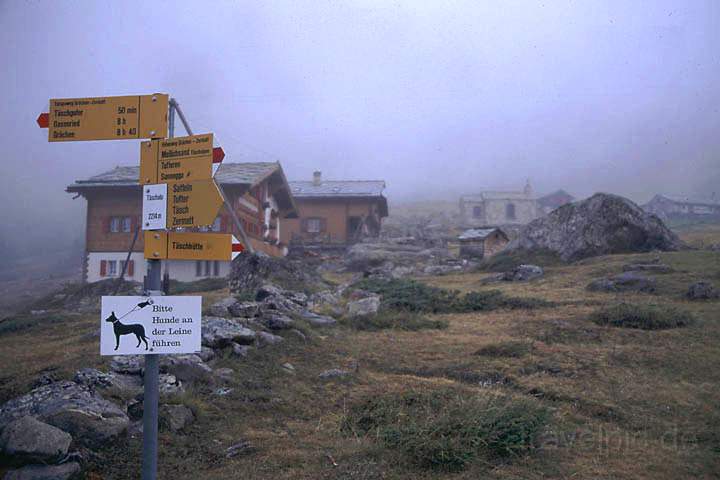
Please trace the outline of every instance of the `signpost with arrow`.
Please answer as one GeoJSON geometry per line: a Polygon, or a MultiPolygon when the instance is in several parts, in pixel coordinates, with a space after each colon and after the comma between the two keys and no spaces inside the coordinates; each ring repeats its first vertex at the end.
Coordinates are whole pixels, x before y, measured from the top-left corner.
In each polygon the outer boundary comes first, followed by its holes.
{"type": "Polygon", "coordinates": [[[230,261],[247,248],[252,250],[241,224],[226,197],[213,178],[225,155],[221,147],[214,146],[214,134],[193,135],[176,101],[166,94],[156,93],[152,95],[51,99],[49,112],[39,114],[37,122],[41,128],[48,128],[49,142],[130,139],[150,139],[141,143],[139,183],[142,187],[143,208],[142,227],[145,231],[145,256],[148,260],[148,270],[145,280],[145,297],[106,296],[102,298],[101,325],[101,355],[145,354],[142,480],[153,480],[157,478],[158,422],[158,353],[188,353],[200,351],[202,297],[161,296],[161,259],[230,261]],[[207,226],[213,223],[224,201],[246,246],[232,234],[176,231],[171,229],[207,226]],[[174,118],[177,112],[189,136],[174,138],[174,118]]]}

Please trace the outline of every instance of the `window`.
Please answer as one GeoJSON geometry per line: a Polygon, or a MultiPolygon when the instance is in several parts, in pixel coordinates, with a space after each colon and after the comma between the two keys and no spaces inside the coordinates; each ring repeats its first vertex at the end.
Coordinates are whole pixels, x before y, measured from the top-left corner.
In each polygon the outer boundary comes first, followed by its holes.
{"type": "Polygon", "coordinates": [[[112,233],[117,233],[122,232],[126,233],[131,232],[132,228],[132,217],[128,216],[123,217],[117,216],[110,218],[109,231],[112,233]]]}
{"type": "Polygon", "coordinates": [[[482,206],[476,206],[474,207],[473,208],[473,218],[482,218],[483,216],[483,210],[482,206]]]}
{"type": "Polygon", "coordinates": [[[317,218],[308,218],[306,222],[306,231],[309,233],[317,233],[321,232],[321,219],[317,218]]]}
{"type": "Polygon", "coordinates": [[[198,260],[197,262],[196,260],[196,267],[195,276],[197,277],[202,277],[203,261],[198,260]]]}
{"type": "Polygon", "coordinates": [[[114,260],[109,260],[107,263],[107,276],[114,276],[118,275],[117,264],[118,262],[114,260]]]}
{"type": "Polygon", "coordinates": [[[206,259],[205,264],[205,276],[211,276],[211,267],[212,261],[207,261],[206,259]]]}
{"type": "Polygon", "coordinates": [[[219,276],[219,261],[214,261],[213,264],[213,276],[219,276]]]}
{"type": "Polygon", "coordinates": [[[516,212],[515,205],[511,203],[510,203],[506,205],[506,219],[511,220],[515,220],[516,218],[516,212]]]}

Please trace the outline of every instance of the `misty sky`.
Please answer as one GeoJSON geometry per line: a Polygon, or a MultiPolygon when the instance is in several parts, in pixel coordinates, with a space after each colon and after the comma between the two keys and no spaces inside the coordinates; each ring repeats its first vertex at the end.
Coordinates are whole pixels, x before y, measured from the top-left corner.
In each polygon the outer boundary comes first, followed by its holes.
{"type": "Polygon", "coordinates": [[[227,152],[226,161],[281,161],[289,179],[309,179],[314,168],[330,179],[385,179],[391,202],[415,197],[456,199],[459,194],[488,189],[520,189],[528,177],[538,192],[563,188],[581,197],[600,190],[620,193],[642,202],[654,193],[713,192],[720,181],[720,1],[516,1],[488,2],[408,1],[140,2],[0,0],[0,83],[5,96],[0,113],[4,150],[0,176],[7,242],[9,225],[22,228],[40,223],[78,235],[84,220],[84,203],[63,192],[67,184],[117,166],[139,163],[139,141],[47,143],[47,132],[34,124],[38,113],[48,110],[48,98],[136,94],[167,92],[180,102],[196,133],[214,132],[227,152]]]}

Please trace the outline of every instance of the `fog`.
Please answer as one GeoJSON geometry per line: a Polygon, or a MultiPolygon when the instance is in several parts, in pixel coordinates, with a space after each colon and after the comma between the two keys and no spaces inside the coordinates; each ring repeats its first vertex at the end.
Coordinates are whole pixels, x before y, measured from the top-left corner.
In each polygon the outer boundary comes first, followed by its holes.
{"type": "Polygon", "coordinates": [[[405,1],[182,2],[16,1],[0,1],[0,39],[3,151],[0,176],[3,213],[1,244],[7,253],[20,255],[83,241],[85,202],[64,192],[66,185],[117,166],[139,164],[138,141],[47,143],[47,131],[37,127],[35,117],[48,109],[48,98],[138,94],[166,91],[179,101],[196,133],[214,132],[227,153],[226,161],[280,161],[289,179],[308,179],[316,168],[328,179],[384,179],[391,205],[414,200],[441,199],[456,201],[459,195],[486,189],[520,189],[528,178],[537,193],[563,188],[580,198],[596,191],[615,192],[643,202],[656,193],[712,193],[720,181],[720,5],[717,1],[597,1],[435,2],[405,1]]]}

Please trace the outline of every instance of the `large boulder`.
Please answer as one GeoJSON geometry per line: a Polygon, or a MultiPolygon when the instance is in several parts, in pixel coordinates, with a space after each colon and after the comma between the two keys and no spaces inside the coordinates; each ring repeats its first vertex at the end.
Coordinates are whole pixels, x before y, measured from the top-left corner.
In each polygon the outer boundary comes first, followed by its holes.
{"type": "Polygon", "coordinates": [[[121,374],[110,372],[102,372],[96,369],[90,368],[84,368],[75,373],[74,381],[79,384],[84,385],[92,389],[100,390],[104,395],[109,396],[117,397],[125,401],[127,401],[138,395],[143,389],[143,384],[142,379],[139,375],[121,374]]]}
{"type": "Polygon", "coordinates": [[[99,445],[123,432],[130,423],[126,413],[113,403],[106,400],[86,386],[67,381],[61,381],[36,388],[25,395],[6,402],[0,409],[0,430],[13,421],[25,416],[32,416],[71,434],[75,440],[91,448],[99,445]]]}
{"type": "Polygon", "coordinates": [[[347,314],[351,317],[355,317],[373,315],[377,313],[380,307],[381,301],[380,296],[372,294],[371,296],[348,302],[347,307],[347,314]]]}
{"type": "Polygon", "coordinates": [[[671,251],[680,249],[684,246],[677,236],[657,217],[646,212],[632,201],[617,195],[598,193],[586,200],[562,206],[544,217],[534,220],[521,230],[517,238],[509,243],[505,250],[510,253],[517,250],[554,252],[564,261],[572,261],[592,256],[617,253],[642,252],[657,250],[671,251]]]}
{"type": "Polygon", "coordinates": [[[191,383],[201,381],[210,381],[212,377],[212,370],[197,354],[178,354],[174,355],[163,355],[160,357],[159,368],[162,373],[168,373],[173,375],[182,382],[191,383]]]}
{"type": "Polygon", "coordinates": [[[253,254],[245,253],[237,256],[231,265],[231,271],[228,277],[228,283],[231,293],[244,297],[254,296],[263,284],[271,283],[290,290],[317,290],[323,288],[325,284],[316,272],[299,261],[286,258],[275,258],[261,253],[253,254]]]}
{"type": "Polygon", "coordinates": [[[254,331],[234,321],[219,317],[214,317],[210,316],[203,319],[202,330],[202,341],[203,345],[213,348],[221,348],[231,344],[233,342],[244,344],[248,344],[253,343],[256,335],[254,331]]]}
{"type": "Polygon", "coordinates": [[[76,477],[80,473],[81,469],[80,465],[76,462],[69,462],[58,465],[29,465],[16,470],[9,471],[3,478],[3,480],[69,480],[76,477]]]}
{"type": "Polygon", "coordinates": [[[707,300],[720,298],[720,292],[714,289],[714,287],[712,283],[704,281],[700,281],[690,285],[687,293],[686,294],[687,298],[691,300],[707,300]]]}
{"type": "Polygon", "coordinates": [[[0,451],[14,460],[26,463],[52,463],[60,460],[66,455],[72,439],[69,434],[51,425],[42,422],[30,416],[25,416],[11,422],[4,428],[0,437],[0,451]]]}
{"type": "Polygon", "coordinates": [[[656,283],[655,279],[640,274],[632,271],[623,273],[607,278],[603,278],[592,281],[586,288],[590,291],[615,292],[634,292],[653,293],[656,289],[656,283]]]}

